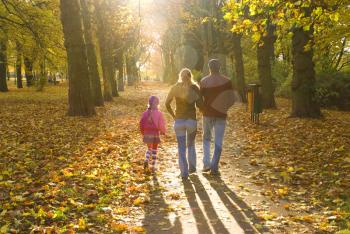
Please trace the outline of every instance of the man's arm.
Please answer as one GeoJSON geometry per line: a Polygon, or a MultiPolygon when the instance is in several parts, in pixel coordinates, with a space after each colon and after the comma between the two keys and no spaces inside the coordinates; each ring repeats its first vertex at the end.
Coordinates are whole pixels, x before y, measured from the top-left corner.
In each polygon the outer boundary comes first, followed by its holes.
{"type": "Polygon", "coordinates": [[[234,105],[235,101],[236,101],[235,98],[235,91],[231,80],[229,80],[229,86],[230,86],[228,94],[228,108],[229,108],[234,105]]]}
{"type": "Polygon", "coordinates": [[[198,109],[199,107],[200,111],[203,111],[204,105],[203,99],[202,95],[200,91],[200,88],[196,86],[194,89],[194,90],[198,96],[196,101],[195,103],[198,109]]]}
{"type": "Polygon", "coordinates": [[[174,91],[172,87],[171,89],[167,96],[166,100],[165,105],[167,109],[167,110],[174,119],[175,119],[175,114],[171,106],[171,103],[174,97],[174,91]]]}

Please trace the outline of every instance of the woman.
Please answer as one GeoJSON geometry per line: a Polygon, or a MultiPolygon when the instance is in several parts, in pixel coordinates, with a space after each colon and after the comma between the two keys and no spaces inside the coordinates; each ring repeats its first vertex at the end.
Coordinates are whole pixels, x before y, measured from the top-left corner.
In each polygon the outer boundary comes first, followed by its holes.
{"type": "Polygon", "coordinates": [[[174,127],[177,139],[178,145],[179,165],[182,179],[186,179],[190,173],[196,172],[196,158],[195,139],[197,131],[196,106],[200,108],[202,107],[202,101],[198,85],[193,81],[193,77],[191,71],[185,67],[179,74],[179,81],[171,89],[167,97],[165,105],[168,111],[175,120],[174,127]],[[171,106],[171,104],[174,98],[176,102],[175,114],[171,106]],[[186,157],[186,150],[188,153],[188,161],[186,157]]]}

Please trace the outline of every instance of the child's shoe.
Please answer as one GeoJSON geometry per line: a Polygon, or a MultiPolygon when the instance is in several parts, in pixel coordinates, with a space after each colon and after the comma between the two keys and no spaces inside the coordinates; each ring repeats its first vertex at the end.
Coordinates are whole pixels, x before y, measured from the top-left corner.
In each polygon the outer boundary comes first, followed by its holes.
{"type": "Polygon", "coordinates": [[[149,165],[148,164],[148,160],[145,160],[144,163],[144,170],[147,170],[149,165]]]}
{"type": "Polygon", "coordinates": [[[152,166],[151,168],[151,172],[154,173],[156,173],[157,169],[156,166],[152,166]]]}

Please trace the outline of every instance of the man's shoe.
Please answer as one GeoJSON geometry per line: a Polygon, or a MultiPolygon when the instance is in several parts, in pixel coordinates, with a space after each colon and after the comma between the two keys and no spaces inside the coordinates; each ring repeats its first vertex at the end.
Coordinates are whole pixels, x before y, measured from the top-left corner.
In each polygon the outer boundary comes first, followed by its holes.
{"type": "Polygon", "coordinates": [[[202,172],[205,173],[210,172],[210,168],[208,167],[203,167],[202,172]]]}
{"type": "Polygon", "coordinates": [[[211,170],[210,173],[210,175],[216,176],[220,176],[221,175],[219,171],[215,171],[211,170]]]}

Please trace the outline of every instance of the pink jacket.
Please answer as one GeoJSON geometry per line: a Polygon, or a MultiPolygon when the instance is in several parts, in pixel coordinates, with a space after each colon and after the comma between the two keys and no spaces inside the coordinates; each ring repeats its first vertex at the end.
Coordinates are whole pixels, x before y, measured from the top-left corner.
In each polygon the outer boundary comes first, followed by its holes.
{"type": "Polygon", "coordinates": [[[142,134],[153,135],[165,134],[166,132],[165,120],[162,112],[157,109],[153,110],[148,110],[144,112],[141,118],[140,123],[140,129],[142,134]]]}

